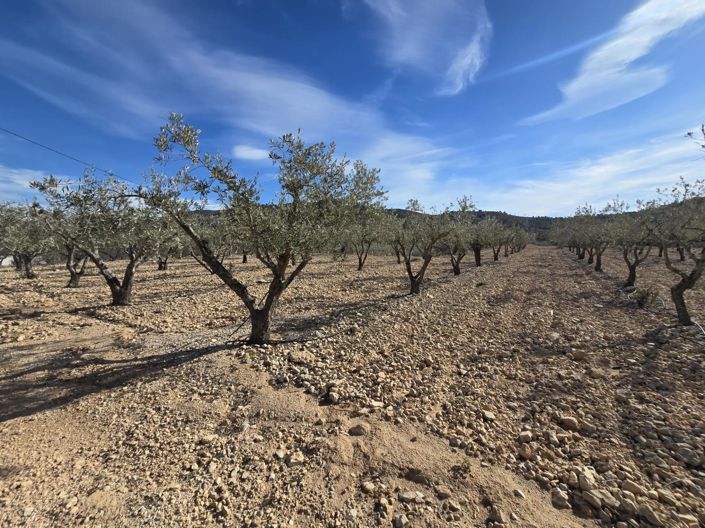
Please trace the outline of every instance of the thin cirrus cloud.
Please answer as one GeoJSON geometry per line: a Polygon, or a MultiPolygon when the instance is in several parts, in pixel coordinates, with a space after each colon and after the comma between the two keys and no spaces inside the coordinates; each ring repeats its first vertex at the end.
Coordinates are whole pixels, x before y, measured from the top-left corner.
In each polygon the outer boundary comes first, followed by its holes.
{"type": "MultiPolygon", "coordinates": [[[[212,120],[232,127],[235,134],[245,132],[250,137],[261,137],[263,147],[267,139],[301,128],[308,141],[336,139],[341,153],[364,159],[369,164],[383,169],[383,185],[391,191],[423,193],[433,182],[453,150],[440,148],[429,138],[394,131],[374,104],[346,99],[333,93],[300,71],[277,61],[212,46],[187,29],[174,14],[145,3],[127,0],[118,8],[110,5],[68,1],[44,4],[54,22],[43,36],[57,43],[54,47],[30,40],[20,43],[0,39],[0,75],[8,77],[57,107],[114,134],[142,140],[150,137],[171,111],[212,120]]],[[[261,159],[264,154],[258,146],[237,144],[230,152],[241,159],[261,159]]]]}
{"type": "Polygon", "coordinates": [[[365,4],[383,22],[383,31],[379,38],[380,53],[391,66],[408,68],[438,79],[436,94],[450,96],[458,94],[474,81],[487,59],[488,48],[492,33],[492,26],[483,0],[438,0],[431,2],[424,0],[364,0],[365,4]]]}
{"type": "Polygon", "coordinates": [[[233,157],[237,159],[251,161],[260,161],[269,159],[269,151],[248,145],[235,145],[232,150],[233,157]]]}
{"type": "Polygon", "coordinates": [[[0,200],[5,199],[11,199],[14,201],[19,201],[24,200],[28,201],[34,197],[36,193],[30,187],[30,183],[34,181],[39,181],[48,175],[44,171],[22,168],[15,168],[9,167],[0,163],[0,200]]]}
{"type": "MultiPolygon", "coordinates": [[[[506,210],[516,214],[533,215],[569,215],[575,211],[576,207],[587,202],[600,207],[617,196],[632,203],[637,199],[656,196],[656,189],[669,187],[682,176],[688,180],[697,179],[701,173],[702,160],[697,146],[684,138],[682,132],[675,132],[637,145],[627,146],[601,156],[588,157],[569,162],[551,162],[542,164],[542,171],[549,175],[543,178],[526,177],[513,180],[502,184],[497,177],[490,186],[483,182],[473,182],[472,187],[481,199],[479,207],[490,210],[506,210]]],[[[462,188],[464,182],[455,182],[456,188],[462,188]]]]}
{"type": "Polygon", "coordinates": [[[660,41],[705,15],[705,2],[701,0],[648,0],[624,17],[611,37],[586,56],[575,77],[561,87],[562,101],[549,110],[524,119],[520,124],[533,125],[561,118],[580,119],[618,107],[655,91],[668,82],[669,74],[667,66],[659,65],[635,65],[634,63],[647,56],[660,41]]]}
{"type": "Polygon", "coordinates": [[[484,79],[486,80],[492,80],[531,70],[562,59],[579,52],[600,42],[613,35],[613,31],[608,31],[590,38],[544,55],[535,59],[522,63],[493,75],[484,79]]]}

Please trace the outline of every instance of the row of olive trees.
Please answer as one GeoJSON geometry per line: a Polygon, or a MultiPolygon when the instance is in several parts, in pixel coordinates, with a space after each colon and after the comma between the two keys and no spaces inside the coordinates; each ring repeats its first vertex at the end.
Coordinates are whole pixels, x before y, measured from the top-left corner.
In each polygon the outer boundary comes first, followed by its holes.
{"type": "Polygon", "coordinates": [[[521,230],[507,230],[494,220],[473,221],[471,202],[466,199],[460,201],[460,211],[423,215],[417,202],[412,204],[408,215],[397,217],[384,210],[385,193],[380,187],[379,171],[362,163],[335,158],[335,144],[305,144],[300,134],[287,134],[271,143],[270,158],[279,171],[279,190],[272,201],[263,202],[256,178],[241,177],[223,156],[201,150],[200,131],[187,124],[180,115],[173,114],[155,139],[158,166],[145,179],[145,184],[134,187],[111,177],[99,179],[93,170],[74,181],[63,181],[51,176],[32,184],[43,196],[42,204],[0,206],[0,246],[14,256],[28,278],[34,277],[32,260],[58,252],[63,253],[70,274],[69,287],[77,287],[88,261],[92,262],[110,290],[113,306],[130,304],[137,272],[147,260],[157,260],[160,269],[166,269],[170,256],[187,252],[235,293],[248,311],[251,324],[250,343],[260,343],[269,340],[271,319],[281,296],[316,254],[329,253],[340,257],[340,247],[353,247],[362,270],[373,243],[391,246],[404,261],[413,293],[418,293],[432,256],[449,253],[455,274],[460,273],[460,262],[466,251],[472,250],[479,266],[481,249],[492,246],[496,261],[502,246],[513,253],[526,245],[529,237],[521,230]],[[254,257],[268,269],[271,275],[267,292],[258,300],[236,270],[224,260],[236,250],[254,257]],[[127,260],[121,274],[115,268],[115,259],[127,260]],[[416,257],[420,257],[422,267],[414,272],[416,257]],[[168,173],[164,169],[177,163],[177,168],[168,173]],[[215,203],[218,212],[207,211],[215,203]]]}
{"type": "Polygon", "coordinates": [[[406,208],[408,213],[405,217],[392,219],[390,231],[392,244],[396,253],[403,261],[410,283],[410,292],[414,294],[419,293],[426,272],[433,257],[437,255],[448,255],[454,275],[460,275],[462,261],[469,251],[473,252],[476,266],[482,266],[481,253],[484,248],[492,248],[494,260],[498,260],[503,246],[507,256],[524,248],[530,240],[529,234],[520,228],[506,229],[497,220],[490,218],[477,222],[474,213],[474,206],[467,196],[458,200],[458,210],[447,209],[441,212],[425,212],[417,200],[411,200],[406,208]],[[412,262],[417,254],[421,261],[420,266],[415,270],[412,262]]]}
{"type": "Polygon", "coordinates": [[[633,287],[637,279],[637,269],[656,248],[666,269],[676,275],[679,280],[670,287],[671,297],[676,309],[679,325],[693,325],[685,300],[685,293],[694,287],[705,271],[705,181],[687,182],[681,179],[673,188],[661,192],[660,198],[645,202],[638,202],[637,210],[631,212],[623,201],[615,200],[598,212],[588,205],[578,208],[574,216],[556,224],[552,232],[552,240],[562,246],[567,247],[577,255],[578,259],[587,259],[588,264],[594,264],[595,271],[602,271],[602,255],[610,245],[620,252],[627,268],[627,275],[623,287],[633,287]],[[671,251],[676,251],[677,261],[672,260],[671,251]]]}
{"type": "MultiPolygon", "coordinates": [[[[250,343],[257,343],[269,340],[271,316],[281,296],[316,254],[329,253],[340,256],[340,248],[350,246],[356,251],[359,271],[363,269],[372,244],[377,242],[390,243],[404,259],[413,294],[419,292],[423,277],[433,255],[442,250],[440,245],[459,222],[448,215],[419,214],[418,206],[413,206],[411,213],[402,219],[387,214],[383,207],[386,193],[380,188],[379,170],[367,167],[362,161],[350,162],[335,157],[335,144],[305,144],[299,134],[287,134],[271,143],[270,158],[279,170],[279,192],[272,202],[263,205],[255,180],[238,175],[230,162],[219,155],[201,151],[199,143],[200,131],[185,123],[182,116],[173,114],[155,139],[159,163],[181,162],[181,168],[171,175],[153,170],[147,183],[135,191],[135,196],[150,208],[163,212],[185,233],[196,249],[192,254],[209,272],[219,277],[240,299],[248,311],[251,324],[250,343]],[[210,233],[199,229],[192,213],[195,208],[202,207],[210,197],[216,197],[220,206],[219,220],[226,230],[232,230],[232,237],[245,254],[251,254],[270,270],[271,278],[265,297],[258,300],[230,267],[225,266],[210,233]],[[421,270],[412,271],[412,259],[417,254],[422,258],[421,270]]],[[[524,232],[515,231],[514,236],[501,239],[514,251],[524,248],[529,238],[524,232]]],[[[487,243],[484,237],[478,244],[487,243]]]]}

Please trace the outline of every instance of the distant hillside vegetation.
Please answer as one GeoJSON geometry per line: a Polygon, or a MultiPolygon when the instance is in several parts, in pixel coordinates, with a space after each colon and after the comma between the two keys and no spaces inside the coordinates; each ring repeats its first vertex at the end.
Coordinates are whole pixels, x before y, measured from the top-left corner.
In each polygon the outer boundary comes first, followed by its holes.
{"type": "MultiPolygon", "coordinates": [[[[544,241],[548,240],[548,233],[555,222],[559,218],[543,216],[531,217],[513,215],[502,211],[475,211],[474,215],[479,220],[492,217],[496,219],[504,225],[508,227],[513,227],[518,226],[530,233],[535,233],[537,241],[544,241]]],[[[410,213],[410,211],[393,208],[388,210],[398,216],[402,217],[410,213]]]]}

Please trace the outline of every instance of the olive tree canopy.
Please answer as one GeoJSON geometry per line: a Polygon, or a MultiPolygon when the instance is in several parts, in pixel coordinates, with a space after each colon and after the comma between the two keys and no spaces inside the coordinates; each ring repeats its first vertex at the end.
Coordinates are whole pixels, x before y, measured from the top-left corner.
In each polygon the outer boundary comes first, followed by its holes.
{"type": "Polygon", "coordinates": [[[282,294],[307,265],[316,253],[330,251],[337,241],[340,224],[350,187],[346,161],[335,158],[335,144],[305,143],[300,134],[287,134],[271,142],[270,158],[278,170],[279,190],[271,201],[263,202],[256,178],[240,177],[230,162],[220,155],[201,151],[199,140],[201,131],[186,123],[181,115],[173,114],[155,139],[160,163],[180,161],[181,167],[171,176],[154,170],[148,182],[137,192],[150,206],[166,212],[188,236],[196,247],[201,263],[212,273],[216,275],[238,296],[248,311],[251,324],[249,343],[262,343],[270,339],[270,317],[282,294]],[[259,301],[234,271],[223,264],[207,232],[201,231],[193,220],[193,211],[214,200],[218,203],[223,222],[232,227],[240,244],[249,251],[269,270],[271,277],[266,294],[259,301]]]}
{"type": "Polygon", "coordinates": [[[111,177],[103,180],[98,179],[93,171],[86,171],[82,177],[75,181],[59,180],[51,175],[32,185],[43,193],[48,205],[41,215],[54,236],[79,249],[92,261],[110,288],[113,305],[128,305],[131,301],[134,275],[141,264],[157,255],[161,249],[173,239],[175,233],[162,212],[147,207],[133,196],[130,186],[111,177]],[[127,264],[122,278],[118,277],[104,257],[105,255],[127,258],[127,264]]]}

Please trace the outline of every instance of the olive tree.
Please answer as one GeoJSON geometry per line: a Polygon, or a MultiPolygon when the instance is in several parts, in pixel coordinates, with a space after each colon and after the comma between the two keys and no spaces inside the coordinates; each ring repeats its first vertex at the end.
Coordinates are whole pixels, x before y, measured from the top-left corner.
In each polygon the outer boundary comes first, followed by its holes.
{"type": "Polygon", "coordinates": [[[454,275],[461,275],[461,263],[468,251],[469,227],[468,223],[455,218],[451,224],[449,233],[442,243],[442,250],[449,255],[452,269],[454,275]]]}
{"type": "Polygon", "coordinates": [[[535,234],[527,232],[526,230],[518,226],[516,226],[508,232],[508,238],[510,241],[510,245],[513,253],[519,252],[526,248],[529,243],[535,241],[535,234]]]}
{"type": "Polygon", "coordinates": [[[369,168],[362,160],[356,160],[353,165],[353,169],[348,182],[348,187],[343,211],[346,217],[343,224],[347,226],[345,230],[345,237],[356,253],[358,264],[358,271],[362,270],[367,259],[372,244],[380,241],[385,233],[387,216],[383,205],[386,198],[385,193],[380,187],[379,169],[369,168]]]}
{"type": "Polygon", "coordinates": [[[482,229],[478,222],[470,225],[468,228],[468,236],[470,248],[472,249],[474,258],[475,264],[478,267],[482,266],[482,250],[486,243],[482,229]]]}
{"type": "Polygon", "coordinates": [[[38,182],[34,182],[33,186],[42,192],[48,205],[41,215],[53,234],[70,246],[84,253],[96,267],[110,289],[113,306],[122,306],[130,304],[134,285],[134,277],[140,265],[155,256],[165,244],[169,244],[175,234],[162,214],[141,204],[133,197],[129,186],[111,177],[100,181],[92,171],[86,171],[82,177],[75,181],[65,181],[49,176],[38,182]],[[111,251],[127,259],[125,271],[120,278],[103,256],[111,251]]]}
{"type": "Polygon", "coordinates": [[[700,180],[690,183],[682,179],[669,190],[662,191],[663,198],[649,203],[649,216],[650,228],[665,249],[663,254],[665,267],[679,278],[678,282],[670,287],[671,297],[676,309],[679,325],[692,325],[693,321],[688,310],[685,299],[685,293],[693,288],[702,276],[705,269],[705,180],[700,180]],[[688,263],[673,262],[668,251],[669,247],[682,248],[688,263]]]}
{"type": "Polygon", "coordinates": [[[270,158],[279,171],[279,191],[271,202],[263,204],[256,179],[238,176],[231,163],[220,155],[201,151],[199,140],[201,132],[186,123],[181,115],[172,114],[155,139],[159,162],[182,161],[184,165],[174,174],[169,176],[154,170],[148,183],[137,191],[139,196],[152,207],[166,213],[188,236],[197,250],[200,262],[238,296],[247,309],[251,325],[248,343],[262,343],[270,340],[271,319],[281,296],[317,253],[331,250],[337,239],[340,207],[344,207],[349,187],[346,161],[335,158],[335,144],[305,143],[300,134],[287,134],[271,142],[270,158]],[[232,225],[237,232],[239,242],[270,271],[271,277],[266,293],[259,301],[232,268],[225,266],[206,232],[201,231],[194,220],[194,209],[203,208],[210,198],[219,201],[223,221],[232,225]]]}
{"type": "Polygon", "coordinates": [[[394,244],[403,260],[410,283],[410,294],[416,294],[420,293],[426,271],[435,253],[441,247],[443,240],[453,231],[447,212],[439,214],[426,213],[417,200],[409,200],[407,207],[408,214],[398,219],[393,234],[394,244]],[[421,266],[414,272],[413,257],[417,252],[421,258],[421,266]]]}
{"type": "Polygon", "coordinates": [[[644,211],[628,212],[628,208],[624,201],[615,200],[608,204],[605,210],[614,215],[609,221],[606,227],[611,244],[621,252],[623,259],[627,266],[628,274],[622,287],[631,287],[635,285],[638,266],[646,260],[652,249],[650,242],[651,233],[648,227],[647,217],[644,211]]]}
{"type": "Polygon", "coordinates": [[[18,272],[22,269],[21,263],[16,253],[10,248],[6,239],[6,235],[9,227],[14,221],[17,213],[13,204],[0,202],[0,263],[4,261],[6,258],[11,257],[14,265],[18,272]]]}
{"type": "Polygon", "coordinates": [[[470,246],[470,225],[472,222],[472,214],[475,209],[475,206],[470,196],[463,196],[457,200],[457,211],[447,214],[450,223],[448,235],[440,241],[440,245],[443,251],[449,254],[451,265],[454,275],[460,275],[461,271],[461,263],[468,251],[470,246]]]}
{"type": "Polygon", "coordinates": [[[511,241],[511,237],[509,231],[496,219],[491,217],[483,221],[483,229],[485,233],[485,239],[488,246],[492,249],[493,259],[494,261],[498,261],[502,247],[507,243],[511,241]]]}
{"type": "Polygon", "coordinates": [[[36,211],[36,204],[24,204],[22,205],[3,205],[0,211],[0,222],[2,226],[0,233],[2,238],[0,245],[7,248],[15,260],[18,270],[22,272],[25,278],[32,279],[37,277],[33,265],[35,259],[52,248],[52,238],[46,226],[39,218],[36,211]]]}
{"type": "Polygon", "coordinates": [[[573,227],[575,231],[575,236],[578,243],[588,254],[588,264],[594,264],[594,270],[598,272],[602,272],[602,257],[610,242],[607,225],[604,219],[605,210],[598,212],[591,205],[587,204],[577,208],[574,218],[573,227]]]}
{"type": "Polygon", "coordinates": [[[496,243],[494,237],[498,235],[500,226],[497,220],[493,218],[486,218],[469,226],[469,244],[473,252],[476,267],[482,266],[482,251],[483,249],[496,243]]]}

